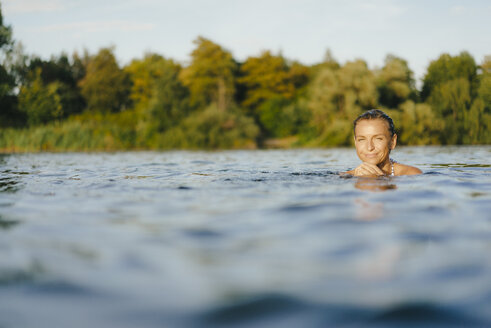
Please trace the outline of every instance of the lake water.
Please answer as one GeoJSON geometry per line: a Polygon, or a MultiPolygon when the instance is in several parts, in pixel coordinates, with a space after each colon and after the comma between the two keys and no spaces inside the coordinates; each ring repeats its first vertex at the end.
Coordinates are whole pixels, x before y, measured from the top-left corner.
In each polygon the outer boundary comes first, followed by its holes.
{"type": "Polygon", "coordinates": [[[358,160],[353,149],[278,150],[205,152],[146,152],[75,154],[24,154],[0,156],[0,327],[360,327],[407,327],[490,326],[491,320],[491,146],[474,147],[432,147],[396,148],[393,159],[422,168],[424,175],[374,179],[344,178],[335,173],[357,166],[358,160]]]}

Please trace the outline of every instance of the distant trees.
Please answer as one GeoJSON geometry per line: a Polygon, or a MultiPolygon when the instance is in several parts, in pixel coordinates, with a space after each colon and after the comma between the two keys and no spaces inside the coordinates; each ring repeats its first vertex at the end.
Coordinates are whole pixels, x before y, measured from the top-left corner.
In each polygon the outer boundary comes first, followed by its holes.
{"type": "Polygon", "coordinates": [[[77,84],[78,83],[76,71],[73,66],[78,65],[74,57],[74,64],[70,63],[68,56],[63,54],[59,57],[52,57],[50,61],[45,61],[37,57],[31,58],[25,69],[25,73],[22,77],[23,81],[19,96],[23,100],[20,104],[20,109],[24,112],[28,114],[27,118],[30,124],[44,124],[52,120],[65,118],[71,115],[79,113],[85,108],[85,101],[81,94],[77,84]],[[39,110],[37,103],[48,103],[52,102],[51,114],[47,115],[47,109],[42,110],[44,114],[37,113],[39,110]],[[45,94],[47,99],[42,99],[45,94]]]}
{"type": "Polygon", "coordinates": [[[0,7],[0,149],[29,150],[82,150],[202,148],[252,148],[265,145],[310,146],[346,146],[353,142],[352,121],[364,111],[373,108],[381,108],[393,117],[401,144],[417,145],[440,144],[491,144],[491,56],[486,57],[479,65],[467,51],[456,55],[443,54],[429,64],[421,90],[416,89],[413,74],[406,60],[389,54],[380,68],[370,68],[363,59],[338,63],[328,50],[323,62],[307,66],[266,50],[241,62],[235,60],[231,52],[211,40],[199,36],[195,41],[189,63],[183,64],[155,53],[149,53],[123,66],[119,65],[112,48],[102,48],[95,55],[89,53],[53,56],[48,60],[24,54],[21,46],[13,41],[11,28],[4,25],[0,7]]]}
{"type": "Polygon", "coordinates": [[[185,88],[179,79],[179,75],[182,69],[181,66],[174,61],[155,54],[149,54],[141,61],[133,61],[126,69],[130,74],[132,85],[130,97],[139,116],[138,132],[139,132],[138,144],[145,145],[152,148],[157,147],[162,144],[161,140],[161,133],[177,125],[189,112],[189,93],[187,88],[185,88]]]}
{"type": "Polygon", "coordinates": [[[465,51],[456,56],[445,54],[441,55],[437,60],[431,62],[425,76],[421,96],[431,107],[437,119],[441,121],[443,125],[440,135],[440,143],[447,144],[477,143],[487,140],[485,128],[489,123],[485,108],[486,101],[479,95],[479,90],[486,92],[487,87],[478,80],[486,79],[486,69],[484,69],[481,76],[478,75],[478,68],[472,56],[465,51]]]}
{"type": "Polygon", "coordinates": [[[128,106],[128,96],[130,92],[130,81],[128,75],[119,66],[116,60],[112,49],[108,48],[103,48],[94,56],[89,58],[87,63],[85,77],[79,82],[80,90],[87,103],[87,109],[91,111],[108,112],[116,112],[120,111],[128,106]]]}
{"type": "Polygon", "coordinates": [[[45,124],[55,120],[61,119],[64,115],[61,97],[61,92],[62,84],[57,81],[45,84],[41,76],[42,70],[39,68],[32,72],[28,82],[21,87],[19,95],[19,109],[26,114],[28,125],[32,126],[36,125],[45,124]]]}
{"type": "Polygon", "coordinates": [[[385,64],[382,69],[376,72],[376,80],[378,95],[378,102],[381,107],[388,108],[398,108],[401,104],[407,100],[416,100],[417,94],[413,77],[413,73],[409,68],[408,63],[403,59],[392,55],[388,55],[385,60],[385,64]]]}
{"type": "Polygon", "coordinates": [[[265,51],[258,57],[249,57],[241,66],[240,71],[242,75],[239,79],[239,83],[243,86],[246,91],[244,98],[241,102],[242,107],[254,109],[258,108],[263,102],[276,97],[280,97],[286,99],[292,99],[295,94],[295,86],[293,82],[293,77],[290,73],[290,68],[285,58],[280,55],[276,56],[272,55],[269,51],[265,51]]]}
{"type": "Polygon", "coordinates": [[[469,132],[468,137],[464,138],[464,143],[491,143],[491,56],[486,56],[483,61],[480,67],[480,74],[478,74],[479,86],[477,89],[477,95],[472,104],[468,116],[468,122],[466,127],[469,132]]]}
{"type": "Polygon", "coordinates": [[[339,68],[333,68],[330,66],[321,69],[311,84],[309,92],[309,102],[308,106],[312,113],[311,125],[315,128],[314,138],[318,144],[325,145],[349,145],[351,141],[352,120],[358,116],[363,110],[367,110],[376,107],[378,96],[376,88],[376,79],[374,73],[368,69],[367,63],[362,60],[357,60],[352,62],[348,62],[339,68]]]}
{"type": "Polygon", "coordinates": [[[0,127],[12,126],[16,126],[20,124],[22,120],[22,115],[17,111],[16,104],[17,100],[14,94],[15,82],[14,78],[7,69],[4,64],[5,59],[12,50],[13,45],[11,28],[9,26],[5,26],[3,22],[2,10],[0,6],[0,58],[3,62],[0,62],[0,127]]]}
{"type": "Polygon", "coordinates": [[[238,81],[240,90],[245,90],[243,97],[239,101],[248,114],[255,118],[268,136],[273,137],[283,137],[299,133],[299,127],[306,122],[306,114],[295,102],[300,90],[308,83],[309,75],[309,69],[299,63],[289,63],[282,55],[272,55],[270,51],[265,51],[258,57],[250,57],[241,65],[240,74],[238,81]]]}
{"type": "Polygon", "coordinates": [[[189,88],[190,94],[190,101],[193,106],[202,108],[214,103],[220,111],[225,111],[227,107],[233,99],[235,92],[235,79],[237,68],[237,64],[233,58],[231,53],[220,46],[207,39],[199,36],[194,42],[196,47],[191,54],[191,64],[182,70],[181,79],[184,85],[189,88]]]}

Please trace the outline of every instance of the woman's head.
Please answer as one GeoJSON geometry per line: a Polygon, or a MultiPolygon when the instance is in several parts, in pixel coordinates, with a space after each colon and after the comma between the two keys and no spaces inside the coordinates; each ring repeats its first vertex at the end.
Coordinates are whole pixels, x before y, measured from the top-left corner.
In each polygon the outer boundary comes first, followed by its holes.
{"type": "Polygon", "coordinates": [[[364,162],[372,163],[376,165],[387,162],[389,158],[390,151],[395,148],[397,140],[392,119],[382,111],[374,109],[366,112],[359,116],[354,122],[355,145],[358,157],[364,162]]]}
{"type": "Polygon", "coordinates": [[[383,120],[387,123],[389,132],[391,136],[391,137],[395,134],[395,130],[393,121],[387,114],[380,110],[376,109],[372,109],[365,112],[356,118],[353,123],[353,127],[355,135],[356,137],[356,127],[359,121],[364,120],[368,120],[379,119],[383,120]]]}

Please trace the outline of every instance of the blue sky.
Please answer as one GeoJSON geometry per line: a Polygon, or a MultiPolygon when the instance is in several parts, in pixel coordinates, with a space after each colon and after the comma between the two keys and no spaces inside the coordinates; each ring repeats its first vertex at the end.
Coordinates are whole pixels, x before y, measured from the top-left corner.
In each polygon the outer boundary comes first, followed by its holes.
{"type": "Polygon", "coordinates": [[[129,63],[131,59],[142,58],[145,52],[155,52],[186,64],[194,45],[192,41],[201,34],[231,51],[236,60],[243,61],[249,56],[259,55],[263,50],[280,51],[287,58],[309,64],[321,62],[326,51],[330,49],[334,57],[342,63],[359,58],[366,60],[371,68],[382,67],[386,54],[394,54],[407,60],[417,80],[421,79],[430,61],[435,59],[444,52],[455,55],[464,50],[469,51],[479,64],[491,50],[491,0],[446,1],[352,0],[209,0],[205,1],[177,0],[0,0],[5,23],[13,27],[14,38],[22,42],[27,53],[38,55],[46,59],[63,51],[71,54],[75,50],[80,52],[86,47],[92,54],[102,47],[115,46],[115,53],[121,65],[129,63]]]}

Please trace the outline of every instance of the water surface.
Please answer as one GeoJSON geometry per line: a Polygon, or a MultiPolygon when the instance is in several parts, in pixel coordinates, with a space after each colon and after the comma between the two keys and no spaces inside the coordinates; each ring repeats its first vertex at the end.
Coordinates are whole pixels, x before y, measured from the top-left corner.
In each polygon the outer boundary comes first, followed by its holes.
{"type": "Polygon", "coordinates": [[[353,149],[341,149],[199,152],[151,152],[0,155],[0,327],[181,327],[185,326],[224,327],[311,327],[342,326],[406,327],[490,326],[491,319],[491,146],[474,147],[434,147],[396,148],[393,159],[422,168],[424,175],[376,179],[342,178],[337,173],[354,167],[359,163],[353,149]]]}

